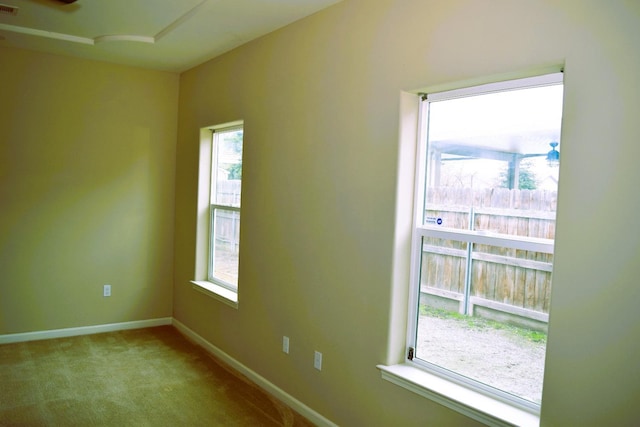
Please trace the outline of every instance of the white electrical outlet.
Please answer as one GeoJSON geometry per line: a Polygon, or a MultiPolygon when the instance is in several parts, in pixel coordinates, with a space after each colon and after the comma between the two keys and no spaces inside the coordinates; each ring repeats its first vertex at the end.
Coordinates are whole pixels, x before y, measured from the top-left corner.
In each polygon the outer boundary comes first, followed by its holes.
{"type": "Polygon", "coordinates": [[[289,337],[285,336],[283,336],[282,347],[282,351],[287,354],[289,353],[289,337]]]}
{"type": "Polygon", "coordinates": [[[104,297],[108,297],[111,296],[111,285],[107,284],[105,284],[103,288],[103,295],[104,297]]]}
{"type": "Polygon", "coordinates": [[[317,351],[315,351],[314,360],[314,368],[320,371],[322,368],[322,353],[317,351]]]}

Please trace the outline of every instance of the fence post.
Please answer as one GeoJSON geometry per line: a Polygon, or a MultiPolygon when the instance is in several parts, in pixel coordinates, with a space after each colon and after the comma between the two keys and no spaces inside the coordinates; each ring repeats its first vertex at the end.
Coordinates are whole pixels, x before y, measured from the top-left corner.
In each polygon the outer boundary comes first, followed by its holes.
{"type": "MultiPolygon", "coordinates": [[[[472,268],[472,262],[473,242],[467,242],[467,253],[465,273],[464,284],[464,293],[462,303],[462,313],[460,314],[469,315],[470,313],[470,309],[469,305],[470,297],[471,280],[472,268]]],[[[468,229],[473,231],[475,220],[475,211],[472,205],[469,212],[469,220],[468,229]]]]}

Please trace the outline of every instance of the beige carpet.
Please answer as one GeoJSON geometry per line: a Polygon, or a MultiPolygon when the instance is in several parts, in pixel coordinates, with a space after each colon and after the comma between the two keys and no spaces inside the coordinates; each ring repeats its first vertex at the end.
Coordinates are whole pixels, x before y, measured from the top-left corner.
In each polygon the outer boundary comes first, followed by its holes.
{"type": "Polygon", "coordinates": [[[152,328],[38,341],[0,345],[0,426],[311,426],[311,423],[251,383],[247,379],[212,357],[202,349],[187,340],[171,326],[152,328]]]}

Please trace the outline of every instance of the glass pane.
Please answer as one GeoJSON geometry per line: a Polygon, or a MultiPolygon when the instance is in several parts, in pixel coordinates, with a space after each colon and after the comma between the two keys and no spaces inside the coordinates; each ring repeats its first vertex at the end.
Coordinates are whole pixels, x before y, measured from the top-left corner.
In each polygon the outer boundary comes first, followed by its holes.
{"type": "Polygon", "coordinates": [[[240,225],[240,212],[212,207],[213,216],[212,220],[213,238],[211,255],[212,275],[210,279],[215,279],[220,280],[237,289],[238,277],[239,241],[240,225]]]}
{"type": "Polygon", "coordinates": [[[536,211],[542,212],[534,218],[554,222],[557,194],[560,130],[562,107],[562,85],[549,86],[494,93],[434,102],[429,103],[428,146],[426,164],[426,186],[423,224],[463,229],[473,229],[535,237],[539,231],[513,224],[496,224],[492,215],[500,215],[505,211],[523,212],[536,211]]]}
{"type": "Polygon", "coordinates": [[[212,187],[212,194],[211,199],[213,204],[239,207],[241,198],[242,159],[243,137],[243,129],[236,129],[234,130],[214,132],[215,143],[214,158],[214,170],[212,174],[212,178],[215,183],[212,187]]]}
{"type": "MultiPolygon", "coordinates": [[[[465,283],[467,259],[466,243],[441,240],[432,244],[424,244],[423,249],[415,357],[484,384],[536,403],[541,401],[546,343],[546,322],[505,314],[513,311],[491,303],[495,301],[527,309],[529,302],[532,308],[543,309],[549,298],[550,286],[550,263],[543,260],[520,268],[506,263],[503,258],[496,258],[493,263],[475,258],[486,258],[489,251],[477,254],[474,250],[470,281],[469,315],[465,315],[465,283]]],[[[525,263],[535,255],[522,252],[512,264],[525,263]]],[[[502,252],[501,248],[491,247],[492,252],[502,252]]],[[[538,257],[550,257],[546,254],[534,254],[538,257]]]]}

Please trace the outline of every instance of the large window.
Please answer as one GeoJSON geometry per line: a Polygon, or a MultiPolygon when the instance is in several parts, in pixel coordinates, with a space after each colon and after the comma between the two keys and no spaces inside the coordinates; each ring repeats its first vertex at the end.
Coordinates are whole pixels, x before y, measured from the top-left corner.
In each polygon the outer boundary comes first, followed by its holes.
{"type": "Polygon", "coordinates": [[[561,73],[424,95],[422,99],[420,140],[415,195],[415,213],[412,249],[411,295],[407,345],[407,363],[452,382],[531,413],[538,413],[541,400],[554,247],[563,88],[561,73]]]}
{"type": "Polygon", "coordinates": [[[238,284],[240,237],[241,192],[242,176],[243,128],[242,121],[201,129],[201,141],[199,177],[198,218],[195,279],[193,283],[195,288],[211,295],[233,306],[237,306],[238,298],[238,284]]]}

